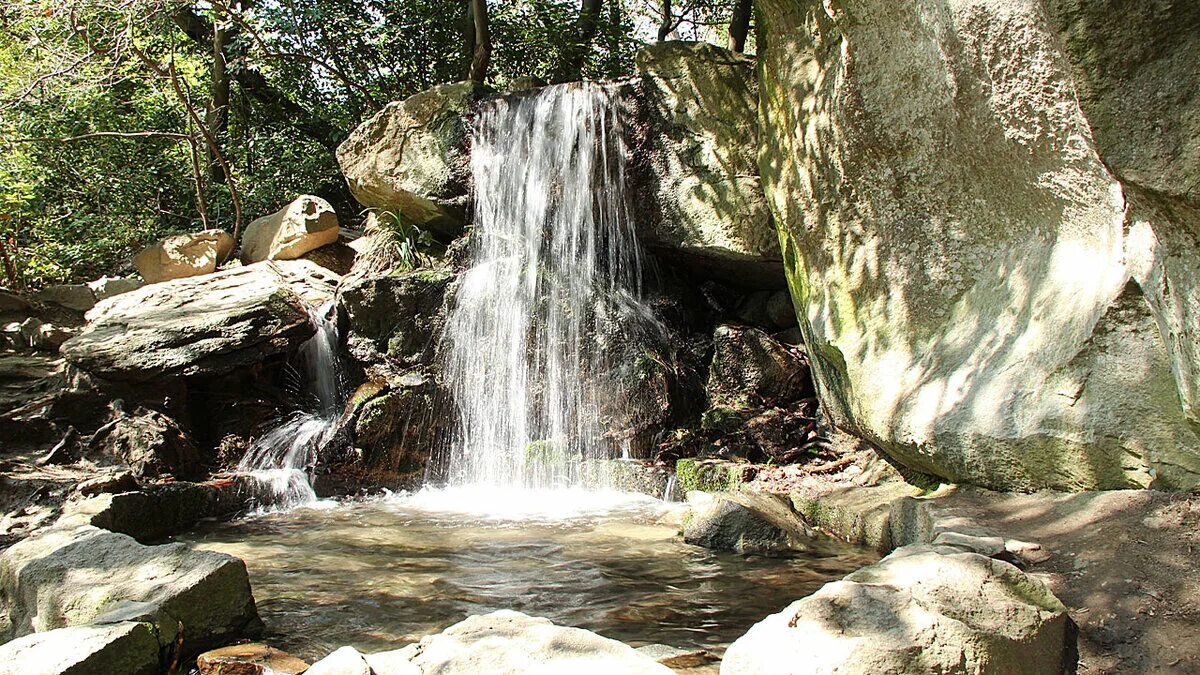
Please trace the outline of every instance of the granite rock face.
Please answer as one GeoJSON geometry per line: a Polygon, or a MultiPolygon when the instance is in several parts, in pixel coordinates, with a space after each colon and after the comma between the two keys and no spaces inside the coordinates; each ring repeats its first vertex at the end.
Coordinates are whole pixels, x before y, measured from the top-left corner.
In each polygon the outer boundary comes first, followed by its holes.
{"type": "Polygon", "coordinates": [[[760,56],[761,169],[821,401],[836,425],[869,441],[911,469],[951,481],[1002,489],[1158,487],[1189,490],[1200,484],[1200,439],[1194,407],[1200,354],[1194,335],[1200,298],[1195,248],[1197,164],[1196,106],[1197,8],[1188,2],[1118,11],[1108,2],[849,0],[838,2],[763,0],[758,6],[767,49],[760,56]]]}
{"type": "Polygon", "coordinates": [[[468,200],[470,185],[469,124],[472,105],[490,92],[486,89],[469,81],[436,86],[402,101],[393,102],[357,128],[337,150],[338,160],[354,197],[365,206],[395,213],[422,228],[453,235],[460,232],[469,215],[468,200]]]}
{"type": "Polygon", "coordinates": [[[707,43],[663,42],[641,49],[636,58],[639,75],[630,86],[621,90],[634,112],[630,174],[639,202],[634,214],[641,240],[660,255],[702,269],[705,273],[743,286],[776,288],[784,284],[782,260],[773,220],[760,184],[757,162],[758,129],[757,108],[758,89],[753,60],[707,43]]]}

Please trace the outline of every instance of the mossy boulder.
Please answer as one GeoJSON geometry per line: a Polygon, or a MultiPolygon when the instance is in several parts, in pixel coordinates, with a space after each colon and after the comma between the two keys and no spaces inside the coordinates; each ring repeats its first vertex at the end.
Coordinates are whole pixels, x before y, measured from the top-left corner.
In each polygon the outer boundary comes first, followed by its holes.
{"type": "Polygon", "coordinates": [[[1200,484],[1200,422],[1192,403],[1196,386],[1200,275],[1196,274],[1195,139],[1196,54],[1195,5],[1176,2],[1168,12],[1149,5],[1118,11],[1112,2],[921,3],[914,0],[849,0],[841,2],[762,0],[758,5],[764,48],[760,56],[761,174],[779,233],[791,288],[823,407],[837,426],[867,440],[909,468],[944,479],[1001,489],[1194,488],[1200,484]],[[1149,115],[1141,105],[1114,115],[1132,91],[1140,98],[1164,96],[1149,115]],[[1146,189],[1127,180],[1133,175],[1152,176],[1146,189]]]}

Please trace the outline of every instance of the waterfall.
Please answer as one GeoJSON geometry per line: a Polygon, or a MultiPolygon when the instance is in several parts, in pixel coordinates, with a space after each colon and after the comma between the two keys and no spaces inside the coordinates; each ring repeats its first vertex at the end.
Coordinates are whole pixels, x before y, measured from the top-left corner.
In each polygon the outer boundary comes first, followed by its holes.
{"type": "Polygon", "coordinates": [[[612,455],[601,417],[617,396],[613,374],[646,311],[641,304],[641,253],[633,233],[625,191],[625,161],[620,115],[608,91],[594,84],[548,86],[533,94],[495,100],[478,113],[473,135],[472,164],[475,199],[470,268],[461,279],[447,323],[448,352],[446,375],[458,411],[458,426],[449,453],[449,483],[531,488],[558,488],[579,484],[582,463],[612,455]]]}
{"type": "Polygon", "coordinates": [[[309,308],[310,320],[316,329],[315,334],[301,346],[300,353],[304,363],[306,379],[307,409],[293,413],[278,426],[255,441],[240,461],[237,471],[257,476],[271,494],[271,506],[286,508],[316,501],[317,497],[311,483],[311,472],[316,463],[318,452],[334,431],[343,400],[342,373],[337,353],[338,335],[333,299],[319,308],[309,308]]]}

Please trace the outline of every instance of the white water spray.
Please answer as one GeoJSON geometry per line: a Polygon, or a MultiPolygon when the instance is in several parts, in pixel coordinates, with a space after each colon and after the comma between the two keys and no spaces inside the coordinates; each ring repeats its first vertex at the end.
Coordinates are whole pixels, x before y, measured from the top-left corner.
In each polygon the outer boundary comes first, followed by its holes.
{"type": "Polygon", "coordinates": [[[583,461],[609,457],[615,451],[603,437],[602,409],[612,404],[614,362],[622,352],[611,341],[636,335],[645,308],[641,306],[641,253],[634,235],[625,194],[625,160],[620,117],[609,92],[592,84],[550,86],[534,94],[495,101],[480,111],[473,136],[472,171],[476,187],[471,267],[463,276],[446,328],[450,346],[446,373],[460,418],[449,456],[449,483],[541,489],[578,485],[583,461]]]}
{"type": "Polygon", "coordinates": [[[263,482],[271,494],[271,507],[288,508],[317,501],[317,497],[312,486],[311,475],[319,450],[329,439],[341,410],[342,396],[341,370],[337,353],[338,335],[332,300],[319,308],[310,310],[310,318],[317,331],[300,349],[307,376],[307,391],[311,398],[309,410],[295,412],[280,425],[257,440],[239,462],[238,471],[251,474],[263,482]]]}

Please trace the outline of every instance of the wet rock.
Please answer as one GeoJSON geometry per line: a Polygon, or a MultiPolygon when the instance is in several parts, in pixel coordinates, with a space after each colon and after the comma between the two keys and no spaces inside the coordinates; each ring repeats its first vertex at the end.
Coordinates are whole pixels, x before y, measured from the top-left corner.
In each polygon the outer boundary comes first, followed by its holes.
{"type": "Polygon", "coordinates": [[[183,544],[143,546],[130,537],[89,526],[52,528],[16,544],[0,554],[0,600],[9,614],[8,625],[0,627],[0,639],[11,639],[35,632],[84,625],[105,616],[142,617],[154,622],[161,646],[173,644],[180,623],[184,626],[184,649],[190,651],[209,648],[261,630],[244,563],[233,556],[207,551],[196,551],[183,544]],[[49,605],[60,608],[54,612],[44,611],[49,605]]]}
{"type": "Polygon", "coordinates": [[[380,675],[412,672],[413,665],[421,673],[436,672],[445,675],[465,675],[483,672],[500,674],[537,672],[617,672],[630,675],[641,674],[669,675],[672,670],[626,645],[582,629],[558,626],[543,618],[533,617],[514,611],[503,610],[484,615],[471,617],[417,643],[396,651],[366,656],[372,669],[380,675]]]}
{"type": "Polygon", "coordinates": [[[401,101],[393,102],[357,128],[337,150],[338,161],[354,197],[365,206],[395,213],[422,228],[456,235],[462,228],[468,215],[467,202],[470,180],[470,163],[467,147],[470,134],[468,116],[473,105],[488,93],[487,89],[470,81],[438,86],[401,101]]]}
{"type": "Polygon", "coordinates": [[[1009,490],[1157,487],[1189,490],[1200,484],[1200,436],[1195,425],[1200,394],[1199,277],[1196,272],[1195,193],[1200,167],[1196,150],[1198,59],[1195,2],[1117,12],[1112,2],[923,3],[912,0],[853,0],[832,4],[764,0],[757,5],[766,33],[760,64],[763,186],[777,221],[822,404],[836,425],[878,446],[907,468],[952,482],[1009,490]]]}
{"type": "Polygon", "coordinates": [[[150,285],[101,302],[87,316],[90,321],[81,334],[62,345],[61,353],[77,367],[103,379],[141,383],[165,376],[219,375],[260,362],[269,355],[291,351],[313,334],[305,302],[330,296],[334,282],[328,273],[305,261],[259,263],[201,277],[150,285]]]}
{"type": "Polygon", "coordinates": [[[677,648],[659,644],[652,644],[637,648],[638,652],[655,659],[658,662],[674,670],[698,668],[719,660],[714,656],[705,650],[690,650],[677,648]]]}
{"type": "Polygon", "coordinates": [[[189,435],[171,418],[160,412],[145,408],[139,408],[129,414],[117,412],[117,418],[97,431],[89,442],[89,451],[102,453],[118,460],[125,465],[138,477],[154,477],[168,475],[179,477],[196,476],[204,472],[198,449],[189,435]]]}
{"type": "Polygon", "coordinates": [[[684,542],[714,550],[733,551],[741,554],[784,555],[794,550],[805,550],[812,539],[812,532],[799,516],[794,513],[785,499],[779,496],[744,492],[713,495],[692,492],[687,494],[691,511],[685,522],[682,533],[684,542]]]}
{"type": "Polygon", "coordinates": [[[227,518],[256,504],[269,504],[269,491],[257,478],[240,476],[234,479],[197,483],[179,481],[124,490],[127,484],[112,485],[111,489],[91,497],[67,502],[57,524],[61,527],[90,525],[133,537],[140,542],[154,542],[189,529],[202,519],[227,518]]]}
{"type": "Polygon", "coordinates": [[[298,675],[305,672],[309,667],[308,663],[285,652],[261,643],[248,643],[207,651],[196,658],[196,667],[201,675],[298,675]]]}
{"type": "Polygon", "coordinates": [[[777,235],[758,178],[757,80],[753,60],[706,43],[662,42],[640,50],[635,58],[640,75],[628,97],[635,110],[634,137],[638,139],[629,171],[641,200],[636,215],[642,240],[662,256],[677,259],[708,276],[718,277],[739,285],[780,288],[785,283],[777,235]]]}
{"type": "Polygon", "coordinates": [[[422,270],[348,280],[339,291],[339,303],[347,319],[347,348],[354,358],[364,364],[377,364],[385,361],[392,362],[400,369],[432,362],[445,318],[444,308],[447,290],[453,277],[448,270],[422,270]]]}
{"type": "Polygon", "coordinates": [[[721,671],[730,675],[799,672],[863,674],[925,672],[1074,673],[1076,661],[1075,629],[1064,607],[1042,583],[1007,563],[953,548],[919,545],[900,548],[877,564],[862,569],[756,624],[725,651],[721,671]]]}
{"type": "Polygon", "coordinates": [[[154,675],[160,672],[159,645],[150,624],[137,622],[123,622],[107,625],[94,625],[61,628],[24,636],[0,646],[0,675],[154,675]]]}
{"type": "Polygon", "coordinates": [[[229,234],[220,229],[210,229],[198,233],[177,235],[164,238],[140,252],[133,259],[133,264],[148,285],[165,281],[209,274],[215,271],[219,262],[229,256],[235,243],[229,234]]]}
{"type": "Polygon", "coordinates": [[[247,226],[242,238],[240,259],[245,265],[266,260],[293,260],[311,251],[336,242],[339,234],[338,217],[332,206],[326,200],[310,195],[303,195],[276,212],[253,221],[247,226]]]}

